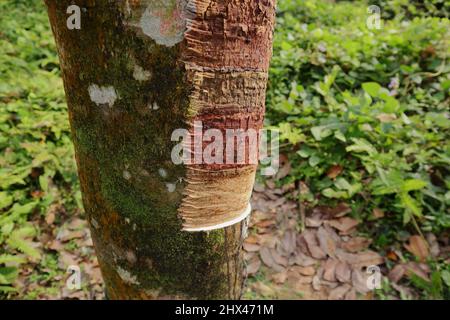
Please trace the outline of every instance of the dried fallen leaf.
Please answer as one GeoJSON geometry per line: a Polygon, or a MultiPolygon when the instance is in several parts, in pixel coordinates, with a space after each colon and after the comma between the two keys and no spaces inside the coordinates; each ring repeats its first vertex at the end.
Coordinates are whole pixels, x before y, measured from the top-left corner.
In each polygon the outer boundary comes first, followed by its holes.
{"type": "Polygon", "coordinates": [[[299,273],[300,275],[307,276],[311,276],[315,275],[316,271],[314,267],[310,266],[308,267],[293,267],[292,270],[299,273]]]}
{"type": "Polygon", "coordinates": [[[323,222],[322,215],[321,213],[316,213],[311,216],[305,218],[305,226],[308,227],[312,228],[316,228],[321,226],[323,222]]]}
{"type": "Polygon", "coordinates": [[[276,263],[276,262],[273,256],[272,255],[273,249],[270,249],[266,247],[263,247],[260,251],[260,255],[262,260],[264,264],[270,268],[271,268],[278,272],[282,272],[284,269],[284,267],[283,267],[276,263]]]}
{"type": "Polygon", "coordinates": [[[324,272],[323,275],[323,279],[327,281],[334,282],[336,281],[336,268],[338,264],[338,261],[334,259],[329,259],[322,265],[323,267],[324,272]]]}
{"type": "Polygon", "coordinates": [[[328,297],[329,300],[343,300],[348,291],[351,289],[351,285],[347,284],[346,284],[339,286],[331,290],[328,297]]]}
{"type": "Polygon", "coordinates": [[[336,246],[335,242],[332,237],[329,233],[324,227],[320,227],[317,232],[316,234],[319,242],[320,248],[327,254],[332,257],[336,256],[335,255],[336,246]]]}
{"type": "Polygon", "coordinates": [[[343,169],[343,167],[339,165],[334,165],[327,171],[327,175],[330,179],[334,179],[342,173],[343,169]]]}
{"type": "Polygon", "coordinates": [[[378,208],[374,208],[372,212],[372,216],[376,219],[379,219],[384,217],[385,216],[384,211],[378,208]]]}
{"type": "Polygon", "coordinates": [[[258,244],[256,244],[244,242],[243,247],[245,251],[250,252],[256,252],[260,250],[261,246],[258,244]]]}
{"type": "Polygon", "coordinates": [[[384,259],[378,253],[369,250],[367,251],[354,254],[346,252],[340,249],[336,249],[336,254],[337,258],[341,261],[349,263],[352,267],[356,268],[369,267],[367,266],[379,265],[384,263],[384,259]]]}
{"type": "Polygon", "coordinates": [[[416,235],[409,237],[409,244],[404,245],[407,250],[415,256],[421,261],[425,261],[426,259],[429,255],[429,251],[427,242],[420,236],[416,235]]]}
{"type": "Polygon", "coordinates": [[[329,225],[343,233],[347,233],[348,232],[359,224],[360,223],[356,220],[352,218],[347,217],[343,217],[341,218],[332,220],[327,222],[329,225]]]}
{"type": "Polygon", "coordinates": [[[279,254],[277,250],[273,249],[270,249],[270,252],[273,258],[276,263],[282,266],[288,266],[288,259],[285,257],[279,254]]]}
{"type": "Polygon", "coordinates": [[[300,251],[298,249],[295,258],[295,263],[296,265],[306,267],[315,265],[317,262],[317,260],[307,256],[300,251]]]}
{"type": "Polygon", "coordinates": [[[289,256],[290,255],[295,252],[296,246],[296,232],[290,230],[285,232],[281,241],[281,247],[284,253],[289,256]]]}
{"type": "Polygon", "coordinates": [[[335,270],[336,278],[338,281],[343,283],[348,282],[351,280],[351,269],[349,264],[348,263],[339,261],[337,265],[335,270]]]}
{"type": "Polygon", "coordinates": [[[354,237],[349,240],[349,241],[341,243],[341,248],[342,248],[350,252],[358,252],[368,248],[369,245],[371,244],[372,240],[367,238],[361,237],[354,237]]]}
{"type": "Polygon", "coordinates": [[[421,278],[426,281],[430,281],[430,279],[428,275],[429,274],[429,270],[424,266],[420,264],[413,262],[408,262],[405,266],[407,273],[408,276],[412,276],[413,274],[421,278]]]}
{"type": "Polygon", "coordinates": [[[407,271],[404,265],[400,264],[399,264],[390,270],[388,276],[389,280],[395,283],[396,283],[402,279],[406,272],[407,271]]]}
{"type": "Polygon", "coordinates": [[[357,292],[361,294],[365,294],[369,292],[371,290],[367,284],[367,281],[368,275],[363,273],[362,271],[355,269],[354,269],[352,273],[352,283],[354,288],[357,292]]]}
{"type": "Polygon", "coordinates": [[[312,257],[316,259],[325,259],[326,257],[326,253],[320,248],[314,232],[310,230],[305,230],[307,231],[303,232],[303,237],[307,245],[307,247],[312,257]]]}

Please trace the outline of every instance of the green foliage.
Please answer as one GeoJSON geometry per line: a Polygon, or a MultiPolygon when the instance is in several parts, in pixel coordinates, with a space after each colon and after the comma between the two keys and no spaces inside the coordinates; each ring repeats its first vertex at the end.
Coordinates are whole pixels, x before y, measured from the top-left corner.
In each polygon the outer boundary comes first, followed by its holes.
{"type": "MultiPolygon", "coordinates": [[[[302,200],[312,204],[333,204],[340,201],[349,202],[355,214],[365,221],[375,239],[374,245],[381,247],[390,243],[415,224],[421,230],[439,233],[449,228],[450,182],[449,108],[450,102],[450,67],[448,62],[450,29],[448,1],[440,0],[419,1],[391,0],[369,1],[280,0],[268,96],[267,126],[280,128],[283,150],[292,162],[292,173],[282,181],[288,183],[301,180],[310,188],[301,194],[302,200]],[[382,30],[369,30],[366,25],[368,4],[380,5],[384,21],[382,30]],[[371,213],[374,208],[381,208],[386,214],[385,218],[372,222],[371,213]],[[334,166],[342,166],[342,172],[335,178],[326,173],[334,166]]],[[[9,0],[0,2],[0,12],[4,13],[0,22],[0,293],[11,294],[20,266],[34,261],[50,268],[56,263],[55,258],[41,253],[34,243],[40,231],[36,223],[52,204],[62,204],[66,207],[81,207],[67,113],[58,61],[44,6],[40,0],[9,0]]],[[[415,279],[410,281],[433,297],[446,296],[442,287],[450,285],[450,269],[437,267],[431,284],[415,279]]]]}
{"type": "MultiPolygon", "coordinates": [[[[268,98],[268,123],[274,127],[279,127],[285,148],[293,164],[293,175],[285,178],[286,182],[305,180],[311,192],[309,199],[313,204],[345,199],[353,204],[363,218],[369,218],[372,209],[379,207],[390,214],[385,218],[401,228],[402,223],[417,222],[422,230],[438,232],[450,227],[450,219],[448,214],[450,177],[449,110],[450,67],[448,63],[450,28],[450,20],[426,17],[407,20],[410,15],[394,15],[391,20],[385,20],[381,30],[369,30],[366,25],[368,2],[340,2],[332,6],[328,1],[305,1],[288,0],[280,2],[268,98]],[[337,179],[328,178],[327,171],[336,164],[344,169],[337,179]]],[[[402,1],[387,1],[382,4],[382,11],[402,12],[402,1]]]]}
{"type": "Polygon", "coordinates": [[[0,12],[4,13],[0,21],[0,184],[0,293],[13,291],[11,284],[15,281],[20,265],[32,261],[37,262],[42,257],[33,240],[38,234],[37,228],[26,221],[38,219],[40,214],[45,214],[49,206],[54,203],[75,204],[79,195],[69,127],[67,111],[55,48],[44,5],[41,1],[1,1],[0,12]]]}

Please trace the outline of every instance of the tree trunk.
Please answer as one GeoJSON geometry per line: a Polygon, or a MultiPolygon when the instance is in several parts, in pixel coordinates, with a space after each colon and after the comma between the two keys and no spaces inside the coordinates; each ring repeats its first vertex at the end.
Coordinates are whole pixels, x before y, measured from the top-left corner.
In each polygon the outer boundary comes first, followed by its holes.
{"type": "MultiPolygon", "coordinates": [[[[196,135],[195,126],[200,122],[203,129],[260,129],[263,122],[267,73],[271,50],[276,0],[46,0],[60,59],[84,204],[109,299],[236,299],[241,297],[244,278],[242,244],[247,228],[246,224],[256,165],[247,160],[241,164],[174,163],[172,153],[178,142],[171,139],[176,129],[186,129],[193,139],[196,135]]],[[[201,142],[200,153],[206,145],[201,142]]]]}

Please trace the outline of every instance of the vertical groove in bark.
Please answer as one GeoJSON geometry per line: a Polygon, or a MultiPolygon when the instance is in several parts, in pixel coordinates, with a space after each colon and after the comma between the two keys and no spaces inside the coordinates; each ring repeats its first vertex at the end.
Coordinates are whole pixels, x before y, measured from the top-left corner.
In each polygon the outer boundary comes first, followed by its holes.
{"type": "MultiPolygon", "coordinates": [[[[216,231],[191,233],[183,231],[183,212],[178,212],[189,194],[189,174],[198,168],[205,171],[205,186],[225,169],[237,176],[249,166],[218,167],[214,166],[187,167],[174,165],[170,155],[175,143],[171,142],[172,131],[181,128],[191,129],[193,119],[200,119],[208,125],[220,129],[258,127],[262,125],[266,75],[273,23],[273,1],[227,0],[125,0],[121,1],[95,0],[46,0],[49,16],[60,58],[84,204],[109,298],[118,299],[197,298],[240,298],[243,284],[242,242],[246,227],[246,221],[216,231]],[[67,7],[73,4],[82,7],[82,30],[70,30],[66,27],[67,7]],[[266,43],[257,54],[254,50],[264,38],[266,43]],[[210,36],[198,37],[209,32],[210,36]]],[[[215,212],[202,209],[207,203],[196,203],[203,215],[213,217],[215,212]]],[[[254,175],[255,165],[248,170],[254,175]]],[[[219,210],[219,217],[228,214],[219,210]]],[[[197,221],[206,221],[201,214],[197,221]]]]}

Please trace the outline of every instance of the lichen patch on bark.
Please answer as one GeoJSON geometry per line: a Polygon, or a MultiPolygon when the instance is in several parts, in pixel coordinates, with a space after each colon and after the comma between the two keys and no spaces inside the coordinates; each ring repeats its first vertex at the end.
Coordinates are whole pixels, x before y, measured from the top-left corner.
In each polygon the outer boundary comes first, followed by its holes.
{"type": "Polygon", "coordinates": [[[144,0],[134,4],[129,4],[125,9],[128,14],[132,16],[132,21],[128,24],[140,29],[145,36],[149,37],[159,45],[168,47],[172,47],[183,41],[187,25],[188,17],[193,7],[189,0],[144,0]]]}
{"type": "Polygon", "coordinates": [[[90,98],[92,102],[96,103],[98,105],[105,105],[105,104],[111,107],[113,106],[117,98],[117,94],[115,89],[111,86],[99,86],[95,84],[91,84],[88,89],[90,98]]]}

